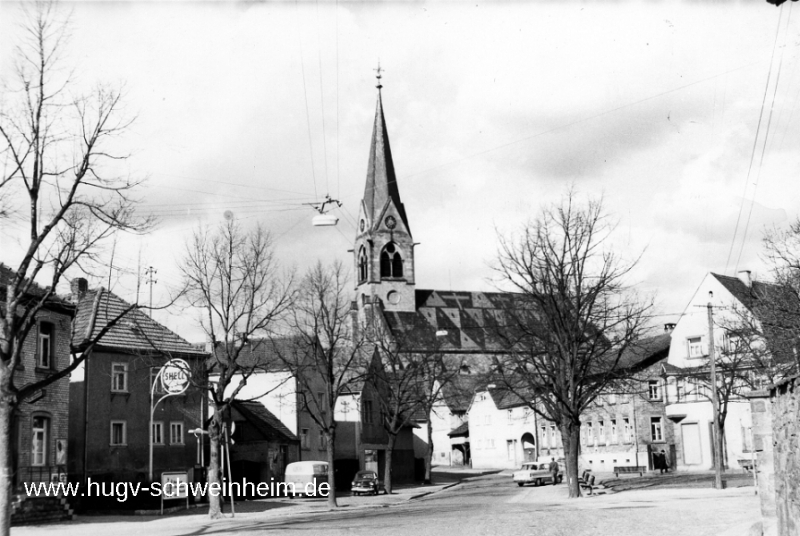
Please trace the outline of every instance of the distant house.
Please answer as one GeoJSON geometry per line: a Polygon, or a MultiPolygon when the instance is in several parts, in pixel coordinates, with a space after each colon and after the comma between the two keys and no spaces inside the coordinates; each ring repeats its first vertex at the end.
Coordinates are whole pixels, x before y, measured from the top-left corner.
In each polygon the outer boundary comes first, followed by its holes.
{"type": "Polygon", "coordinates": [[[530,408],[527,401],[507,390],[491,384],[476,391],[469,409],[469,434],[472,468],[516,468],[524,461],[535,461],[538,456],[536,445],[537,416],[530,408]]]}
{"type": "MultiPolygon", "coordinates": [[[[653,469],[653,454],[663,450],[671,467],[675,468],[675,439],[666,412],[666,398],[662,367],[668,355],[671,337],[668,331],[662,334],[635,342],[622,354],[618,366],[631,372],[632,378],[617,386],[612,386],[607,394],[600,396],[582,416],[580,467],[597,471],[612,471],[615,466],[643,466],[653,469]]],[[[540,443],[544,457],[553,455],[549,443],[555,434],[560,442],[560,433],[553,425],[540,423],[540,443]]]]}
{"type": "MultiPolygon", "coordinates": [[[[65,377],[36,392],[18,404],[12,416],[11,433],[11,462],[14,473],[13,483],[18,486],[24,482],[45,481],[66,477],[68,461],[75,456],[68,448],[69,390],[69,378],[65,377]]],[[[70,329],[75,307],[66,300],[53,296],[48,298],[41,312],[35,316],[36,324],[23,345],[21,362],[14,375],[14,383],[18,389],[39,381],[68,366],[70,362],[70,329]]],[[[13,271],[0,263],[0,302],[5,306],[6,286],[15,275],[13,271]]],[[[29,297],[35,299],[45,295],[45,290],[34,284],[29,291],[29,297]]]]}
{"type": "Polygon", "coordinates": [[[253,401],[243,401],[235,400],[230,407],[230,420],[235,426],[231,435],[230,460],[234,482],[241,482],[246,478],[248,482],[259,483],[257,482],[283,481],[286,465],[299,460],[299,439],[261,403],[253,401]]]}
{"type": "MultiPolygon", "coordinates": [[[[435,465],[469,465],[471,461],[471,455],[468,416],[468,410],[476,390],[485,387],[488,382],[483,375],[459,374],[451,379],[442,387],[440,398],[434,406],[431,416],[434,450],[432,462],[435,465]]],[[[419,429],[424,432],[427,428],[423,426],[419,429]]]]}
{"type": "Polygon", "coordinates": [[[107,479],[145,482],[149,481],[151,433],[153,445],[153,480],[159,480],[161,473],[167,471],[191,471],[202,464],[202,435],[190,433],[192,429],[203,428],[206,402],[202,389],[191,384],[185,394],[164,398],[155,408],[152,431],[150,427],[151,405],[161,400],[165,393],[154,381],[160,369],[169,359],[178,358],[185,360],[194,374],[202,376],[207,354],[104,288],[89,290],[85,278],[72,281],[72,296],[78,310],[73,329],[72,343],[75,350],[89,352],[84,365],[84,379],[70,384],[70,427],[69,432],[70,472],[96,480],[107,479]],[[96,345],[87,347],[109,325],[120,319],[101,337],[96,345]]]}
{"type": "MultiPolygon", "coordinates": [[[[672,332],[672,343],[664,372],[667,379],[666,394],[668,417],[674,424],[677,453],[677,464],[680,469],[708,469],[714,467],[713,439],[713,412],[710,398],[709,335],[708,303],[712,305],[715,357],[719,374],[735,356],[735,348],[739,339],[736,329],[742,314],[751,315],[756,326],[760,323],[765,310],[771,310],[769,304],[781,296],[780,289],[774,285],[751,280],[750,271],[742,271],[737,278],[708,272],[690,300],[672,332]]],[[[725,421],[724,450],[725,461],[729,466],[738,467],[740,461],[748,462],[752,457],[751,429],[752,423],[749,401],[742,396],[743,392],[734,392],[727,403],[727,416],[725,421]]],[[[737,371],[731,370],[728,375],[740,375],[742,380],[750,375],[751,386],[741,385],[739,391],[747,391],[749,387],[760,387],[770,383],[756,370],[749,370],[745,362],[737,371]]],[[[789,305],[797,310],[796,301],[789,305]]],[[[718,385],[723,381],[718,377],[718,385]]]]}

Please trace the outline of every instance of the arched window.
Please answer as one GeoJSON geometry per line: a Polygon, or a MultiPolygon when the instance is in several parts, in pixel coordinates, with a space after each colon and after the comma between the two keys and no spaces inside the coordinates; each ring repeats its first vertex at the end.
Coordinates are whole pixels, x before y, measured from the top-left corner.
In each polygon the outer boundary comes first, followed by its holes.
{"type": "Polygon", "coordinates": [[[367,279],[367,260],[365,250],[363,246],[359,249],[358,264],[358,270],[359,282],[365,282],[367,279]]]}
{"type": "Polygon", "coordinates": [[[380,260],[380,268],[381,278],[398,278],[403,277],[403,263],[402,258],[395,244],[390,242],[385,247],[381,253],[380,260]]]}

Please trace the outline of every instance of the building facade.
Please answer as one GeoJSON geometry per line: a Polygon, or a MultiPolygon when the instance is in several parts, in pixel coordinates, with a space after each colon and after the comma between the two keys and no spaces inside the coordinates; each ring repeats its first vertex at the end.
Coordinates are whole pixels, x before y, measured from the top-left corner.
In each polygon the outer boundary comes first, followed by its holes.
{"type": "MultiPolygon", "coordinates": [[[[68,446],[69,400],[69,378],[65,377],[50,384],[20,402],[12,415],[11,432],[11,461],[14,474],[13,483],[18,486],[25,482],[67,480],[68,460],[71,456],[68,446]]],[[[47,300],[44,307],[35,317],[35,326],[23,343],[20,364],[14,374],[14,383],[19,388],[42,381],[57,371],[65,368],[71,363],[70,338],[72,320],[75,314],[75,307],[66,300],[54,296],[47,300]]],[[[15,275],[13,271],[0,263],[0,302],[4,302],[5,284],[15,275]]],[[[35,285],[28,292],[33,297],[42,297],[45,290],[35,285]]]]}
{"type": "Polygon", "coordinates": [[[193,479],[202,465],[202,436],[189,431],[203,428],[207,409],[202,387],[206,354],[116,295],[103,288],[89,290],[85,279],[72,281],[73,299],[78,307],[72,335],[73,347],[88,354],[85,361],[83,379],[70,384],[70,428],[69,433],[70,471],[84,479],[141,482],[159,481],[162,472],[187,472],[193,479]],[[155,380],[162,366],[171,359],[182,359],[188,364],[192,375],[198,378],[182,395],[166,397],[162,385],[155,380]],[[151,406],[154,410],[151,429],[151,406]]]}

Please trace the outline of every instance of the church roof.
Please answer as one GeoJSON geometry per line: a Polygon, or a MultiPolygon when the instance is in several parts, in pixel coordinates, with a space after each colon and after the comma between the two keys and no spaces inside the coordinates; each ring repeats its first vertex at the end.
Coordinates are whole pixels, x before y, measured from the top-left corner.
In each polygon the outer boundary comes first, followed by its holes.
{"type": "Polygon", "coordinates": [[[502,293],[424,290],[419,289],[415,291],[416,307],[414,312],[383,311],[392,334],[399,340],[406,341],[416,349],[450,352],[498,352],[507,351],[509,343],[516,339],[509,331],[514,324],[510,319],[513,315],[530,308],[522,294],[502,293]]]}
{"type": "Polygon", "coordinates": [[[393,201],[406,227],[410,234],[410,229],[404,208],[401,201],[395,173],[386,124],[383,111],[381,95],[379,90],[368,164],[367,176],[363,201],[365,210],[373,225],[376,225],[379,218],[389,201],[393,201]]]}

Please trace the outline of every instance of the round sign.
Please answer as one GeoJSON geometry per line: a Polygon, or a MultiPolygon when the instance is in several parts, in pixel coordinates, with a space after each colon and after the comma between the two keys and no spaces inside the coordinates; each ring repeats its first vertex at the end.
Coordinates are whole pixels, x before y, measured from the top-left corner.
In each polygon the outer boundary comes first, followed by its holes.
{"type": "Polygon", "coordinates": [[[161,368],[161,382],[166,393],[170,395],[177,395],[183,393],[188,388],[191,376],[190,370],[188,364],[183,359],[171,359],[161,368]]]}

